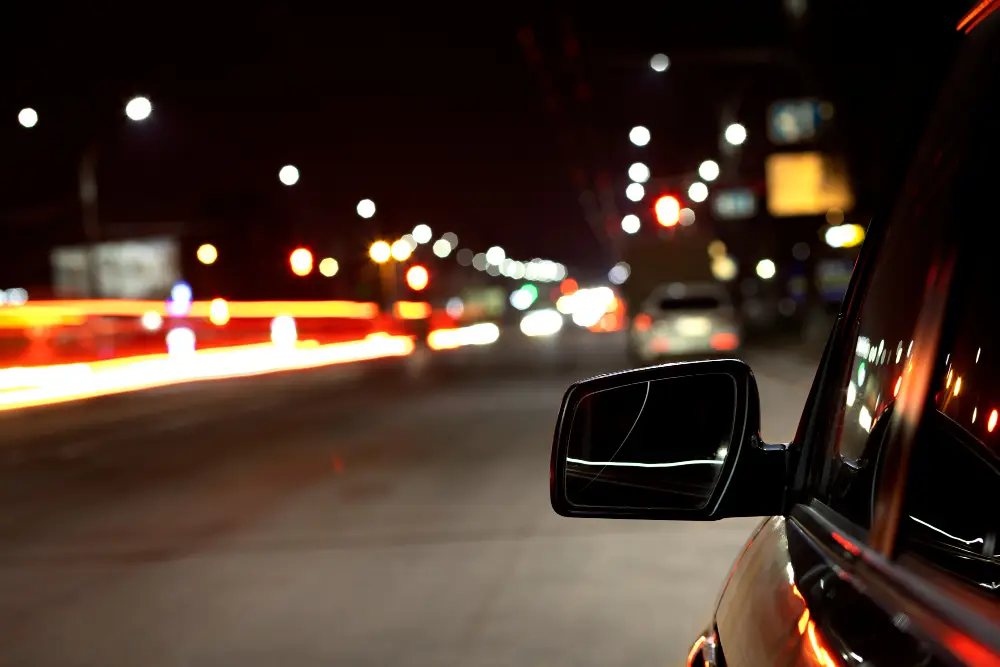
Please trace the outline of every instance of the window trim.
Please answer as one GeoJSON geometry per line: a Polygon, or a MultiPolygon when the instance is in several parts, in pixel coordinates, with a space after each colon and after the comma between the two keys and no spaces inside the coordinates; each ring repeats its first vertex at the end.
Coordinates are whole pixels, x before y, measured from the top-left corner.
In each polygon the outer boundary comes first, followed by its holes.
{"type": "Polygon", "coordinates": [[[906,620],[916,626],[907,631],[927,639],[968,664],[1000,664],[1000,633],[995,632],[1000,620],[1000,607],[973,594],[960,583],[949,576],[919,563],[915,566],[888,559],[867,543],[864,537],[866,531],[821,502],[814,500],[808,504],[796,504],[789,516],[790,522],[826,559],[849,575],[863,593],[891,616],[906,620]],[[977,662],[990,656],[994,662],[977,662]]]}

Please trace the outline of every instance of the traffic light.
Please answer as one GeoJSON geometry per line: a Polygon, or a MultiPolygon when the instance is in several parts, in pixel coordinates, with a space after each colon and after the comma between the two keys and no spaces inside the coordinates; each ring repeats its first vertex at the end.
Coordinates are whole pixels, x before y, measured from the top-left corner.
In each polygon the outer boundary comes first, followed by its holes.
{"type": "Polygon", "coordinates": [[[406,276],[406,280],[409,287],[415,291],[421,291],[426,287],[429,281],[428,271],[425,267],[418,265],[414,265],[408,269],[406,276]]]}
{"type": "Polygon", "coordinates": [[[312,272],[313,264],[313,256],[311,252],[305,248],[298,248],[292,252],[289,259],[292,272],[298,276],[305,276],[312,272]]]}
{"type": "Polygon", "coordinates": [[[654,211],[658,222],[661,226],[668,227],[672,227],[678,224],[680,217],[680,205],[679,201],[675,196],[669,195],[665,195],[658,198],[654,205],[654,211]]]}

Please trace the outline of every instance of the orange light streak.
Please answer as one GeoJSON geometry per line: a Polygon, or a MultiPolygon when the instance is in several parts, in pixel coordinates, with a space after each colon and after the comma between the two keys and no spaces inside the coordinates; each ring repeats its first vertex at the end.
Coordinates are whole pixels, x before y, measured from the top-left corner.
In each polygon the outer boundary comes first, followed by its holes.
{"type": "MultiPolygon", "coordinates": [[[[51,321],[61,317],[78,320],[83,317],[139,317],[148,312],[154,312],[167,317],[166,303],[162,301],[117,299],[88,300],[65,300],[35,301],[22,306],[0,308],[0,323],[9,318],[30,323],[33,319],[51,321]]],[[[272,318],[279,315],[289,315],[296,318],[325,318],[374,319],[379,313],[377,304],[368,302],[338,301],[238,301],[228,302],[230,318],[272,318]]],[[[194,301],[188,318],[206,318],[210,317],[211,301],[194,301]]]]}
{"type": "Polygon", "coordinates": [[[187,356],[151,355],[79,364],[31,368],[0,369],[0,412],[60,403],[190,382],[260,375],[283,371],[298,370],[410,354],[414,348],[413,340],[407,336],[392,336],[382,333],[370,335],[363,340],[319,345],[314,341],[303,341],[292,348],[280,347],[270,343],[201,350],[187,356]]]}

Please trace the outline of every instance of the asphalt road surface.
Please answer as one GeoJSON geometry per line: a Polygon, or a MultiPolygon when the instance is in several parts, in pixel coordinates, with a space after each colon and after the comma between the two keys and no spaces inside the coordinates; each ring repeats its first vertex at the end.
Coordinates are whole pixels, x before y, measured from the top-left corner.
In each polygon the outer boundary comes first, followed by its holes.
{"type": "MultiPolygon", "coordinates": [[[[756,519],[693,524],[563,519],[551,512],[547,495],[548,453],[560,394],[571,381],[625,364],[615,337],[594,335],[563,350],[523,342],[436,354],[422,370],[417,363],[346,367],[171,388],[4,416],[0,427],[0,664],[21,666],[310,665],[678,665],[707,618],[719,587],[756,519]]],[[[764,437],[773,441],[791,437],[813,369],[794,353],[773,350],[746,353],[756,371],[764,405],[764,437]]]]}

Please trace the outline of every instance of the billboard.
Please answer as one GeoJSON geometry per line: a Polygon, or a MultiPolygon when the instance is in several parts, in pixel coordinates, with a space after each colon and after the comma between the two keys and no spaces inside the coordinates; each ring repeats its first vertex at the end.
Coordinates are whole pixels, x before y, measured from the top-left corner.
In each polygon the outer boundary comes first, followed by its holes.
{"type": "Polygon", "coordinates": [[[57,298],[78,298],[82,297],[148,299],[162,299],[169,295],[171,288],[181,277],[179,243],[173,238],[162,237],[146,239],[110,242],[88,245],[57,247],[50,254],[52,273],[53,292],[57,298]]]}
{"type": "Polygon", "coordinates": [[[767,208],[770,214],[777,217],[824,215],[831,209],[850,210],[854,204],[854,199],[845,168],[827,155],[817,152],[802,152],[798,153],[776,153],[768,156],[765,164],[767,199],[767,208]]]}

